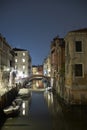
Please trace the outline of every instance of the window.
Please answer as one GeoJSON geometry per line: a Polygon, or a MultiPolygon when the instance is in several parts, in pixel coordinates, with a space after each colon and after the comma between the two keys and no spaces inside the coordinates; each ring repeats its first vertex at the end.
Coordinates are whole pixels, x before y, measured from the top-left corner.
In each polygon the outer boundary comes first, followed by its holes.
{"type": "Polygon", "coordinates": [[[25,56],[25,53],[23,51],[23,56],[25,56]]]}
{"type": "Polygon", "coordinates": [[[16,64],[17,63],[17,59],[15,59],[16,64]]]}
{"type": "Polygon", "coordinates": [[[23,71],[25,69],[25,65],[23,65],[23,71]]]}
{"type": "Polygon", "coordinates": [[[10,60],[10,67],[12,67],[12,60],[10,60]]]}
{"type": "Polygon", "coordinates": [[[83,76],[83,69],[82,71],[83,67],[82,69],[82,64],[75,64],[75,76],[78,77],[83,76]]]}
{"type": "Polygon", "coordinates": [[[17,65],[15,65],[15,69],[18,69],[17,65]]]}
{"type": "Polygon", "coordinates": [[[15,69],[17,69],[17,66],[15,64],[15,69]]]}
{"type": "Polygon", "coordinates": [[[15,56],[17,56],[17,53],[15,53],[15,56]]]}
{"type": "Polygon", "coordinates": [[[23,62],[25,62],[25,59],[22,59],[23,62]]]}
{"type": "Polygon", "coordinates": [[[82,52],[82,42],[80,41],[76,41],[75,44],[75,48],[76,52],[82,52]]]}

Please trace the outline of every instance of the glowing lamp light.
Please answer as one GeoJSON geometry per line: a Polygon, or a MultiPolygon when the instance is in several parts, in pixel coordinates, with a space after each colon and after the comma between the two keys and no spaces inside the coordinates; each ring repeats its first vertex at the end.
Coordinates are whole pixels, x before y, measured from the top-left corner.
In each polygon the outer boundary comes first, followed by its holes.
{"type": "Polygon", "coordinates": [[[25,108],[22,113],[24,116],[25,114],[25,108]]]}
{"type": "Polygon", "coordinates": [[[23,109],[25,109],[25,105],[24,101],[22,105],[23,109]]]}

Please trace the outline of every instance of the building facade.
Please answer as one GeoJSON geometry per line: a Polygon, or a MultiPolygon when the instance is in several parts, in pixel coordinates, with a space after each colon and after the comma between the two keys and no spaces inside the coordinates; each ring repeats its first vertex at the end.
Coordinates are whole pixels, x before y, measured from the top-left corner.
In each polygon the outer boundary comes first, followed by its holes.
{"type": "Polygon", "coordinates": [[[11,47],[3,36],[0,34],[0,87],[3,88],[1,87],[6,87],[8,85],[9,81],[10,71],[11,73],[12,69],[14,69],[14,62],[15,64],[14,60],[15,54],[11,47]]]}
{"type": "Polygon", "coordinates": [[[13,49],[16,55],[15,58],[15,68],[17,76],[17,78],[22,78],[29,77],[32,73],[32,62],[31,57],[29,53],[30,52],[24,49],[14,48],[13,49]]]}
{"type": "Polygon", "coordinates": [[[60,96],[62,94],[62,90],[64,83],[65,82],[61,82],[64,80],[64,72],[65,66],[64,68],[65,64],[65,43],[63,38],[59,38],[58,36],[54,38],[51,44],[51,77],[53,84],[53,88],[60,96]]]}
{"type": "Polygon", "coordinates": [[[32,68],[32,75],[43,75],[43,65],[33,65],[32,68]]]}
{"type": "Polygon", "coordinates": [[[56,75],[56,80],[57,78],[56,83],[56,90],[59,96],[60,95],[62,97],[64,97],[64,93],[65,81],[65,42],[63,38],[58,38],[57,47],[57,54],[58,58],[57,56],[58,60],[58,69],[56,75]]]}
{"type": "Polygon", "coordinates": [[[65,37],[65,44],[66,42],[65,47],[65,97],[64,97],[67,102],[71,104],[78,103],[78,104],[87,103],[87,29],[79,29],[81,30],[77,30],[69,32],[65,37]]]}
{"type": "Polygon", "coordinates": [[[50,54],[44,59],[43,66],[43,74],[46,76],[50,77],[51,75],[51,61],[50,54]]]}

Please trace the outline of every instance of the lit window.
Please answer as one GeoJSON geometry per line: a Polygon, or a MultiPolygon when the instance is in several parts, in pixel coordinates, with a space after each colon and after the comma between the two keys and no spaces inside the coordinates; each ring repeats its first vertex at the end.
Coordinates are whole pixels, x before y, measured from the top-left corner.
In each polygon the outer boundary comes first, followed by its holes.
{"type": "Polygon", "coordinates": [[[15,64],[15,69],[17,69],[17,66],[15,64]]]}
{"type": "Polygon", "coordinates": [[[23,62],[25,62],[25,59],[22,59],[23,62]]]}
{"type": "Polygon", "coordinates": [[[15,63],[16,62],[19,60],[15,59],[15,63]]]}
{"type": "Polygon", "coordinates": [[[25,65],[23,65],[23,71],[25,69],[25,65]]]}
{"type": "Polygon", "coordinates": [[[83,76],[83,71],[82,64],[75,64],[75,75],[76,77],[83,76]]]}
{"type": "Polygon", "coordinates": [[[25,53],[23,51],[23,56],[25,56],[25,53]]]}

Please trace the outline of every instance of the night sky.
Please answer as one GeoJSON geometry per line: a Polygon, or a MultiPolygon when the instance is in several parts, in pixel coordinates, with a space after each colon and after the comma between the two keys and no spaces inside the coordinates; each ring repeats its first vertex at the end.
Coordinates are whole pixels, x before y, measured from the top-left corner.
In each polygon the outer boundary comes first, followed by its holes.
{"type": "Polygon", "coordinates": [[[49,54],[50,50],[50,46],[52,39],[58,35],[63,38],[68,32],[73,30],[87,27],[87,0],[0,0],[0,32],[6,39],[9,44],[14,48],[14,47],[24,49],[30,50],[29,51],[32,58],[32,64],[34,65],[38,65],[42,64],[45,57],[49,54]]]}

